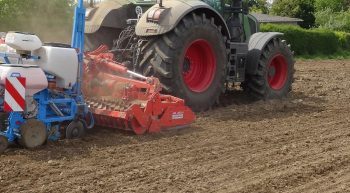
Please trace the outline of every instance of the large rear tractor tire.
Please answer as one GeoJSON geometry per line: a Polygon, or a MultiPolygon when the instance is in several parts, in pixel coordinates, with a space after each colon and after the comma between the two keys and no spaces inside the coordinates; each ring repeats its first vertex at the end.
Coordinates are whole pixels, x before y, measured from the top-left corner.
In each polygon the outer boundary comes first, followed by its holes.
{"type": "Polygon", "coordinates": [[[243,90],[247,92],[252,97],[257,100],[280,99],[286,97],[292,89],[293,78],[295,70],[294,69],[294,63],[293,54],[286,42],[281,40],[280,38],[274,38],[267,44],[263,50],[259,60],[256,74],[252,75],[247,75],[246,81],[242,84],[243,90]]]}
{"type": "Polygon", "coordinates": [[[156,37],[145,44],[142,50],[143,58],[140,63],[140,67],[144,75],[149,76],[155,76],[159,78],[166,92],[184,99],[187,105],[191,107],[194,111],[204,111],[210,108],[214,103],[218,101],[219,96],[224,90],[226,67],[228,62],[225,41],[226,38],[221,34],[221,27],[216,25],[213,18],[207,18],[206,14],[200,15],[193,14],[184,17],[174,30],[163,35],[156,37]]]}

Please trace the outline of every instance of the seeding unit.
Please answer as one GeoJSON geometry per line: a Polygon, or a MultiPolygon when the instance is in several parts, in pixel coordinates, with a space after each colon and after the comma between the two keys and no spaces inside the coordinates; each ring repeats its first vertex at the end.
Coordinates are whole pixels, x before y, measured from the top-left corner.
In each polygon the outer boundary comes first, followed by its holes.
{"type": "Polygon", "coordinates": [[[82,0],[79,0],[75,13],[74,27],[71,46],[55,43],[43,44],[38,37],[31,33],[11,32],[7,33],[5,40],[5,45],[17,51],[13,53],[4,52],[0,54],[5,64],[0,65],[1,110],[8,112],[7,127],[0,132],[0,152],[4,151],[9,144],[18,142],[28,148],[34,148],[43,144],[48,140],[56,140],[62,137],[71,138],[78,138],[83,136],[85,129],[94,127],[94,125],[131,130],[138,134],[142,134],[146,132],[158,132],[162,129],[183,127],[192,123],[195,119],[194,113],[185,105],[183,100],[172,96],[160,94],[161,84],[157,78],[144,76],[128,70],[124,65],[113,61],[113,55],[105,52],[106,48],[102,47],[94,52],[84,53],[84,38],[85,10],[82,0]],[[13,64],[15,58],[17,62],[13,64]]]}

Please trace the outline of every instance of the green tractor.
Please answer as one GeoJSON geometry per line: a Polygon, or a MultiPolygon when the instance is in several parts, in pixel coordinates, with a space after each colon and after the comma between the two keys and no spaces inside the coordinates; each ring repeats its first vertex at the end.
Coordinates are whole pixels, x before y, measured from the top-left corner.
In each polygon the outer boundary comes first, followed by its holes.
{"type": "Polygon", "coordinates": [[[264,33],[259,32],[259,25],[255,17],[249,14],[242,1],[238,0],[225,1],[221,0],[159,0],[158,2],[146,0],[105,0],[87,9],[86,20],[86,46],[88,50],[92,50],[103,44],[108,45],[118,61],[123,63],[132,70],[142,73],[147,76],[155,76],[159,78],[163,86],[165,92],[183,98],[194,111],[202,111],[206,110],[218,102],[220,95],[233,85],[239,83],[243,89],[256,99],[268,99],[285,97],[291,90],[294,71],[294,63],[293,54],[289,46],[283,39],[283,34],[274,32],[264,33]]]}

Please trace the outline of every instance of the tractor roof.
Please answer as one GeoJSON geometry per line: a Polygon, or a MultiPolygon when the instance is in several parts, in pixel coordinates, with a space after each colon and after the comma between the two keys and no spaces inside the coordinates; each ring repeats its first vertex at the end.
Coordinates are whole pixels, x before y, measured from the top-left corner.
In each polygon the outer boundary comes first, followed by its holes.
{"type": "Polygon", "coordinates": [[[252,15],[257,19],[259,23],[293,23],[302,22],[303,20],[298,18],[284,17],[280,16],[276,16],[264,14],[256,13],[251,13],[251,15],[252,15]]]}

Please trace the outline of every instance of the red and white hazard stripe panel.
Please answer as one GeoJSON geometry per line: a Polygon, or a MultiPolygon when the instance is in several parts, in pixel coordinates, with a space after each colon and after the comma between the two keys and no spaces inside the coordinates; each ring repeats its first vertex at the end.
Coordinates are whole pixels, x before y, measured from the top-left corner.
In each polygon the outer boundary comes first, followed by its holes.
{"type": "Polygon", "coordinates": [[[6,77],[5,87],[4,106],[4,111],[7,112],[19,112],[24,111],[25,107],[25,91],[26,79],[23,77],[8,77],[7,79],[6,77]]]}

